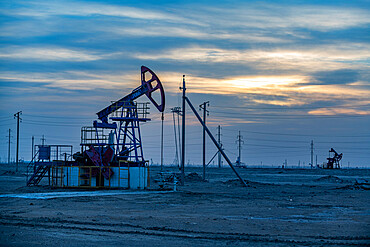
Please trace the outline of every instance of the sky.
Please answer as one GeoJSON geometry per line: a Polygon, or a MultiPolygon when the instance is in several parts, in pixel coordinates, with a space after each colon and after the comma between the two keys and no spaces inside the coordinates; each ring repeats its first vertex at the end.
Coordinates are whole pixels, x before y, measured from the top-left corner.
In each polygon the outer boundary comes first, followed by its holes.
{"type": "MultiPolygon", "coordinates": [[[[246,165],[281,166],[286,159],[288,166],[308,167],[310,160],[310,142],[314,142],[314,156],[319,164],[325,163],[330,147],[343,154],[342,167],[370,167],[370,1],[191,1],[29,1],[16,0],[0,2],[0,158],[3,163],[8,157],[8,133],[11,128],[11,160],[15,157],[16,121],[12,115],[22,110],[20,129],[20,159],[31,160],[31,137],[35,137],[35,144],[40,144],[43,135],[47,144],[71,144],[75,152],[79,151],[81,126],[91,126],[97,112],[126,95],[140,85],[140,66],[144,65],[152,69],[162,81],[166,96],[164,143],[164,164],[175,163],[175,146],[172,107],[181,106],[181,87],[182,75],[186,75],[187,95],[196,108],[205,101],[210,101],[207,125],[216,136],[217,126],[221,125],[221,140],[226,153],[233,162],[238,155],[237,135],[242,135],[241,159],[246,165]]],[[[160,114],[152,104],[150,111],[151,122],[141,125],[145,158],[154,164],[160,163],[160,114]]],[[[202,129],[187,106],[186,165],[202,165],[202,129]]],[[[207,137],[207,164],[217,151],[207,137]]],[[[139,102],[150,102],[144,95],[139,102]]],[[[216,160],[209,165],[218,165],[216,160]]]]}

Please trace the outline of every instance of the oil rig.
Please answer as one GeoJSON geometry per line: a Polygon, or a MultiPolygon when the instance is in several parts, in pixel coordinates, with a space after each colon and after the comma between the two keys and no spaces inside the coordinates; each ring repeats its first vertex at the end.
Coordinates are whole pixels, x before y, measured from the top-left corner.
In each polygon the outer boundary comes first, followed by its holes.
{"type": "Polygon", "coordinates": [[[327,159],[327,163],[324,163],[322,166],[323,169],[340,169],[340,160],[342,159],[343,155],[342,153],[338,154],[332,147],[329,151],[329,157],[327,159]],[[332,154],[334,155],[331,155],[332,154]],[[332,156],[334,157],[331,157],[332,156]]]}
{"type": "Polygon", "coordinates": [[[165,106],[165,96],[163,87],[161,82],[155,73],[147,67],[141,66],[141,85],[124,97],[108,106],[97,113],[98,120],[93,121],[93,126],[81,127],[81,151],[73,154],[71,145],[35,145],[36,153],[27,167],[27,186],[37,186],[43,178],[48,178],[50,187],[114,188],[146,189],[149,185],[149,161],[144,159],[140,128],[140,123],[151,121],[148,117],[149,103],[138,103],[134,101],[145,94],[158,110],[163,113],[165,106]],[[64,159],[59,158],[64,156],[64,159]]]}

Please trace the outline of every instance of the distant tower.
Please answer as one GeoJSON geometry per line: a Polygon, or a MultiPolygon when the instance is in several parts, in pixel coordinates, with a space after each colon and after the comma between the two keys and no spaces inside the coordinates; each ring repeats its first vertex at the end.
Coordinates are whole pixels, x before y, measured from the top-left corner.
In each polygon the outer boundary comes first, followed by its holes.
{"type": "Polygon", "coordinates": [[[239,133],[237,137],[238,138],[236,142],[238,143],[238,154],[237,163],[239,166],[242,162],[241,161],[241,145],[245,142],[242,140],[243,136],[241,136],[241,132],[239,130],[239,133]]]}
{"type": "Polygon", "coordinates": [[[313,167],[313,146],[314,148],[313,139],[311,142],[311,162],[310,166],[311,164],[311,170],[313,167]]]}
{"type": "Polygon", "coordinates": [[[41,139],[40,139],[42,142],[42,146],[44,146],[46,138],[45,140],[45,138],[43,134],[41,139]]]}

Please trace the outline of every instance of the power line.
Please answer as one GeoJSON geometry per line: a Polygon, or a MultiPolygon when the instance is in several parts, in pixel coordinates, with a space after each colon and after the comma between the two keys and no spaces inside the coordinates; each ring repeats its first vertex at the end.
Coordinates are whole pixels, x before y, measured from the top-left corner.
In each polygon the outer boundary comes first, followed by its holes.
{"type": "MultiPolygon", "coordinates": [[[[310,134],[297,134],[279,133],[265,132],[249,131],[243,130],[242,132],[258,134],[270,135],[274,135],[293,136],[302,136],[311,137],[316,135],[310,134]]],[[[345,135],[347,136],[334,135],[336,136],[322,135],[320,133],[319,137],[340,137],[357,138],[361,138],[370,137],[370,135],[357,135],[359,136],[353,135],[345,135]]],[[[235,132],[235,130],[224,129],[227,131],[231,131],[235,132]]]]}
{"type": "Polygon", "coordinates": [[[357,117],[355,118],[362,117],[369,117],[366,115],[324,115],[296,114],[285,114],[283,115],[279,114],[263,113],[265,114],[251,113],[235,112],[217,111],[216,109],[215,113],[227,114],[228,115],[239,115],[237,116],[243,115],[248,117],[259,118],[263,118],[284,119],[288,119],[309,118],[348,118],[357,117]]]}
{"type": "MultiPolygon", "coordinates": [[[[270,110],[275,110],[280,108],[281,110],[292,109],[315,109],[318,107],[309,106],[303,107],[299,107],[281,106],[261,107],[241,106],[234,106],[216,105],[215,107],[219,108],[234,109],[236,108],[241,109],[245,109],[258,110],[262,109],[267,110],[272,109],[270,110]]],[[[347,106],[345,105],[338,105],[334,106],[326,106],[323,108],[342,108],[347,106]]],[[[370,106],[369,104],[360,104],[353,107],[346,107],[352,109],[361,106],[370,106]]]]}
{"type": "Polygon", "coordinates": [[[45,123],[41,123],[29,122],[29,120],[26,120],[24,123],[24,124],[29,125],[34,125],[49,126],[67,127],[80,127],[83,125],[79,124],[55,124],[45,123]]]}
{"type": "Polygon", "coordinates": [[[73,116],[67,116],[69,115],[63,116],[48,116],[42,115],[26,114],[22,114],[25,116],[39,118],[43,118],[60,119],[67,119],[65,118],[72,119],[91,119],[91,117],[86,116],[86,118],[84,118],[73,116]]]}

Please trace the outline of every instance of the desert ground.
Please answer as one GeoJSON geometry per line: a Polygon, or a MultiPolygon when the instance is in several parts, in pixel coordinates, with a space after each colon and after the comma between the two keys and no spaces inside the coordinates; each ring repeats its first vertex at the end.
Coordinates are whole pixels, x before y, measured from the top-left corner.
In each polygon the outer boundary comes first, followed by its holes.
{"type": "MultiPolygon", "coordinates": [[[[370,192],[366,186],[361,186],[358,181],[370,181],[370,170],[358,169],[325,170],[321,169],[267,169],[237,168],[238,172],[246,181],[249,187],[243,187],[229,167],[207,169],[207,182],[202,182],[197,174],[202,174],[201,168],[186,168],[187,180],[184,186],[178,186],[173,192],[173,183],[168,183],[162,191],[158,185],[159,167],[151,167],[151,185],[149,190],[143,191],[119,190],[90,190],[52,189],[46,186],[46,179],[40,187],[27,187],[24,172],[13,173],[14,169],[3,165],[0,170],[0,246],[7,246],[241,246],[370,246],[370,192]]],[[[165,172],[178,172],[177,168],[165,167],[165,172]]]]}

